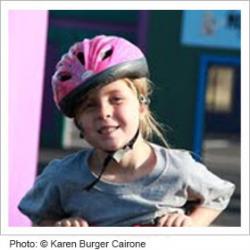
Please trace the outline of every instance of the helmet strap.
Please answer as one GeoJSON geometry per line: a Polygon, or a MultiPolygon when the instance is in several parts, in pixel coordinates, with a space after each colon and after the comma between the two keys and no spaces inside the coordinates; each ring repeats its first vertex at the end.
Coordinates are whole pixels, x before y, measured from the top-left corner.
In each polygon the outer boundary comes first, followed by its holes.
{"type": "Polygon", "coordinates": [[[136,133],[132,139],[124,146],[120,149],[116,151],[106,151],[108,154],[103,163],[102,169],[101,170],[97,178],[83,189],[83,190],[88,191],[91,189],[100,181],[101,177],[106,169],[108,165],[111,160],[115,160],[118,164],[124,156],[128,151],[133,149],[135,143],[139,135],[139,128],[138,128],[136,133]]]}
{"type": "Polygon", "coordinates": [[[116,151],[108,151],[108,155],[109,153],[114,161],[115,160],[118,164],[124,156],[128,151],[132,150],[137,139],[139,135],[139,128],[138,128],[136,133],[132,139],[124,146],[120,149],[119,149],[116,151]]]}

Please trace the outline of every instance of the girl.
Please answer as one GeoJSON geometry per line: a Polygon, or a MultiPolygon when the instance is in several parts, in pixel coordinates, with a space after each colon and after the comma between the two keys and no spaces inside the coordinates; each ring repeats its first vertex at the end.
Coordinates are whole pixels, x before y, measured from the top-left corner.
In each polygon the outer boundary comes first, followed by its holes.
{"type": "Polygon", "coordinates": [[[226,207],[234,190],[234,184],[221,179],[210,172],[201,164],[195,161],[188,152],[179,150],[169,149],[159,129],[159,125],[152,115],[149,109],[149,96],[151,92],[150,84],[147,78],[149,73],[146,60],[140,49],[123,38],[118,37],[101,35],[75,44],[69,51],[58,63],[52,81],[55,102],[60,110],[67,116],[73,118],[83,138],[94,147],[80,151],[61,160],[53,160],[37,179],[33,187],[20,202],[19,209],[33,221],[34,225],[43,226],[130,226],[139,225],[175,227],[196,226],[208,226],[226,207]],[[166,147],[162,147],[148,141],[154,133],[161,138],[166,147]]]}

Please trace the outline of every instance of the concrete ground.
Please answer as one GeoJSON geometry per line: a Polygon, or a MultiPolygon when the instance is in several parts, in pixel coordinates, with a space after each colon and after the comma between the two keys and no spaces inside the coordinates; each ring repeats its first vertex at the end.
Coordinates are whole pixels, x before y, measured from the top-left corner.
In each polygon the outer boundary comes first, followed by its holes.
{"type": "Polygon", "coordinates": [[[209,139],[205,140],[203,150],[203,156],[205,163],[210,170],[222,178],[228,180],[232,182],[236,185],[236,189],[229,204],[227,208],[218,218],[213,224],[213,226],[235,227],[239,227],[241,224],[241,176],[240,153],[240,141],[236,139],[227,139],[209,139]]]}

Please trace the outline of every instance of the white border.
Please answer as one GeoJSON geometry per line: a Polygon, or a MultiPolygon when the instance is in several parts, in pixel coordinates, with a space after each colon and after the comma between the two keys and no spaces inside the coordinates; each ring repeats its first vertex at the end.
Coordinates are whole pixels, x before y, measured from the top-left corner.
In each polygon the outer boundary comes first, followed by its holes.
{"type": "Polygon", "coordinates": [[[146,10],[159,10],[206,9],[240,9],[242,18],[242,60],[242,115],[242,137],[242,156],[241,160],[242,182],[242,202],[241,206],[242,210],[242,226],[237,228],[229,227],[187,228],[171,228],[171,230],[166,230],[166,228],[149,227],[133,228],[129,227],[119,228],[114,227],[110,228],[107,227],[103,228],[84,228],[84,235],[177,235],[245,235],[249,234],[249,140],[249,69],[249,46],[249,2],[243,1],[218,1],[214,2],[204,1],[200,2],[194,1],[180,1],[176,2],[170,1],[165,2],[161,1],[132,1],[121,1],[86,1],[82,2],[74,1],[61,2],[53,1],[12,1],[10,2],[1,2],[1,73],[2,71],[1,80],[1,139],[1,191],[2,189],[1,198],[1,226],[3,234],[16,234],[20,235],[27,234],[32,235],[36,234],[49,235],[71,235],[69,234],[79,235],[83,235],[83,230],[78,228],[43,228],[39,227],[35,228],[20,227],[16,228],[12,227],[8,227],[8,204],[5,202],[8,201],[8,172],[8,98],[8,19],[7,12],[12,9],[21,10],[72,9],[83,9],[87,10],[98,9],[104,10],[113,9],[129,9],[138,10],[142,8],[146,10]]]}
{"type": "Polygon", "coordinates": [[[243,28],[241,32],[241,209],[242,207],[241,214],[241,224],[244,228],[248,227],[248,233],[249,231],[249,171],[249,166],[250,168],[249,159],[249,99],[249,66],[250,68],[249,61],[249,35],[250,37],[249,30],[249,1],[247,6],[242,6],[241,11],[242,12],[241,19],[242,26],[243,28]]]}
{"type": "Polygon", "coordinates": [[[64,1],[66,2],[58,1],[2,1],[2,8],[25,10],[45,10],[49,9],[66,10],[117,10],[123,9],[132,10],[141,10],[143,5],[143,9],[148,10],[178,10],[187,9],[198,10],[203,9],[220,10],[229,9],[227,10],[240,9],[247,8],[248,4],[246,0],[230,1],[225,1],[64,1]]]}

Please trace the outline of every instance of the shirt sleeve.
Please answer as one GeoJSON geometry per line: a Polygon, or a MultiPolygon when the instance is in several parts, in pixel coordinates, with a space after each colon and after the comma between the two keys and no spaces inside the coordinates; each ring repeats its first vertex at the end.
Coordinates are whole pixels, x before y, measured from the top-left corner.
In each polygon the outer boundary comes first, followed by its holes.
{"type": "Polygon", "coordinates": [[[192,158],[189,153],[189,161],[188,168],[187,173],[188,171],[187,180],[187,193],[189,201],[197,201],[200,206],[211,208],[219,210],[223,210],[226,208],[235,189],[235,185],[232,183],[221,178],[214,174],[210,171],[202,164],[196,161],[192,158]]]}
{"type": "Polygon", "coordinates": [[[18,207],[21,212],[30,218],[33,223],[38,223],[43,220],[48,219],[58,219],[64,217],[64,212],[61,207],[60,196],[60,191],[58,185],[56,185],[55,176],[51,171],[47,171],[46,172],[47,168],[54,167],[49,165],[40,176],[38,176],[31,190],[29,190],[20,202],[18,207]]]}

